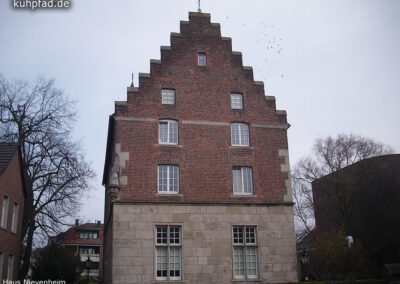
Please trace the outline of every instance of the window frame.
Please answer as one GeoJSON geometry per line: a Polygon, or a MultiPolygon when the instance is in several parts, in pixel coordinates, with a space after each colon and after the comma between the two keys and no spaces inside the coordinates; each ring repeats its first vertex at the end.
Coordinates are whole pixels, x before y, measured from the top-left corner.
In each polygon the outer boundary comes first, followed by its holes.
{"type": "Polygon", "coordinates": [[[2,208],[1,213],[2,211],[0,223],[0,227],[4,229],[7,229],[8,222],[9,208],[9,203],[10,199],[8,195],[4,194],[3,197],[3,201],[2,208]]]}
{"type": "MultiPolygon", "coordinates": [[[[181,225],[169,224],[168,225],[162,224],[156,224],[155,227],[155,240],[154,238],[155,244],[155,266],[154,264],[155,270],[155,281],[180,281],[183,279],[183,275],[182,271],[183,269],[182,260],[183,248],[182,250],[183,238],[183,231],[181,225]],[[157,258],[158,254],[158,248],[166,248],[167,256],[166,254],[167,266],[167,276],[157,276],[158,264],[157,258]],[[171,271],[171,251],[175,251],[176,248],[180,249],[179,254],[179,272],[180,276],[176,277],[177,276],[170,276],[171,271]],[[179,228],[179,243],[171,243],[171,228],[179,228]],[[166,232],[167,236],[166,238],[166,242],[158,242],[158,228],[166,228],[166,232]]],[[[163,240],[163,238],[160,239],[163,240]]]]}
{"type": "Polygon", "coordinates": [[[13,210],[12,221],[11,228],[11,232],[13,233],[17,233],[18,227],[18,223],[19,209],[19,205],[17,201],[14,201],[13,210]]]}
{"type": "Polygon", "coordinates": [[[160,119],[158,123],[158,143],[161,145],[178,145],[179,143],[179,128],[178,121],[174,120],[166,119],[160,119]],[[161,141],[161,124],[165,124],[166,122],[167,126],[167,142],[165,142],[161,141]],[[176,142],[170,142],[171,140],[171,126],[172,124],[176,124],[176,142]]]}
{"type": "Polygon", "coordinates": [[[173,89],[162,89],[161,94],[161,103],[164,105],[175,105],[176,103],[176,91],[173,89]],[[170,103],[170,98],[168,96],[172,94],[173,96],[173,101],[174,102],[170,103]],[[163,96],[165,95],[166,97],[163,96]]]}
{"type": "Polygon", "coordinates": [[[207,57],[205,52],[198,52],[198,66],[204,67],[207,66],[207,57]]]}
{"type": "Polygon", "coordinates": [[[179,177],[180,173],[180,169],[178,165],[161,164],[157,166],[157,190],[158,194],[179,194],[179,181],[180,181],[179,177]],[[162,167],[165,166],[167,167],[167,191],[160,191],[160,167],[162,167]],[[170,190],[171,185],[170,180],[170,168],[171,168],[174,167],[177,169],[177,191],[170,190]]]}
{"type": "Polygon", "coordinates": [[[99,235],[98,231],[80,231],[79,234],[79,239],[90,239],[97,240],[99,239],[99,235]]]}
{"type": "Polygon", "coordinates": [[[249,125],[246,123],[238,122],[235,122],[231,123],[231,146],[240,147],[248,147],[250,146],[250,142],[249,125]],[[233,130],[234,132],[234,127],[237,127],[237,135],[239,139],[239,143],[235,143],[234,139],[233,130]],[[242,131],[246,131],[247,129],[247,133],[245,133],[247,137],[247,144],[245,144],[245,141],[242,141],[242,135],[243,137],[242,131]]]}
{"type": "Polygon", "coordinates": [[[243,94],[239,93],[232,93],[230,94],[231,102],[231,109],[236,110],[243,110],[244,106],[243,101],[243,94]],[[240,97],[240,107],[236,107],[234,104],[234,101],[236,101],[236,99],[234,100],[232,99],[236,96],[236,97],[240,97]]]}
{"type": "Polygon", "coordinates": [[[15,262],[15,258],[13,254],[9,254],[8,260],[7,271],[7,279],[11,279],[12,281],[13,277],[14,267],[15,263],[13,262],[15,262]]]}
{"type": "Polygon", "coordinates": [[[232,231],[231,229],[232,235],[232,275],[234,280],[252,280],[259,279],[259,250],[258,229],[258,225],[232,225],[232,231]],[[243,248],[244,273],[244,275],[235,275],[235,248],[243,248]],[[249,253],[248,248],[255,249],[256,255],[255,254],[256,260],[255,268],[256,274],[254,275],[249,275],[248,260],[249,253]],[[242,233],[243,243],[235,243],[235,238],[234,229],[237,228],[242,228],[242,233]],[[255,230],[254,243],[247,242],[247,228],[252,228],[255,230]]]}
{"type": "Polygon", "coordinates": [[[233,194],[236,195],[254,195],[254,191],[253,174],[252,167],[242,166],[234,166],[232,169],[232,178],[233,194]],[[247,192],[245,191],[245,187],[244,180],[245,182],[244,173],[244,169],[249,169],[250,175],[250,179],[246,178],[251,182],[251,192],[247,192]],[[234,171],[240,170],[240,178],[241,183],[240,186],[240,190],[239,192],[235,191],[235,175],[234,171]]]}
{"type": "Polygon", "coordinates": [[[3,279],[3,274],[4,258],[4,252],[0,252],[0,281],[4,280],[3,279]]]}

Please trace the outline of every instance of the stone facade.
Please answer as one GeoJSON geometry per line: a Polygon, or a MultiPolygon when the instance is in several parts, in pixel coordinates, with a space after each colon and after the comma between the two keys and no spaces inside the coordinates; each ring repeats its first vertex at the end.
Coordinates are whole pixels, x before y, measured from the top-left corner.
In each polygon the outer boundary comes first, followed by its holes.
{"type": "Polygon", "coordinates": [[[182,239],[182,267],[179,283],[230,283],[239,279],[233,273],[233,226],[250,226],[257,231],[257,276],[250,280],[264,283],[296,281],[294,234],[288,149],[286,111],[276,110],[275,97],[265,97],[263,82],[254,81],[252,67],[242,66],[242,53],[232,51],[231,38],[221,37],[220,24],[210,23],[210,14],[198,13],[189,13],[189,21],[181,21],[181,33],[171,33],[171,47],[161,47],[161,60],[150,60],[150,74],[139,74],[139,87],[127,87],[127,102],[115,102],[115,112],[110,117],[103,182],[106,189],[105,203],[104,256],[104,283],[151,283],[160,279],[156,270],[155,243],[157,226],[179,226],[182,239]],[[160,192],[160,167],[166,165],[177,168],[178,189],[174,192],[160,192]],[[251,173],[247,180],[251,180],[251,191],[239,194],[233,191],[233,177],[243,168],[251,173]],[[160,143],[160,125],[164,120],[173,121],[177,128],[176,143],[160,143]],[[233,125],[239,123],[248,129],[249,144],[233,146],[231,134],[233,125]],[[174,102],[169,105],[162,102],[162,90],[173,90],[175,94],[174,102]],[[240,94],[243,103],[241,108],[232,108],[231,94],[240,94]],[[206,56],[206,65],[202,66],[198,62],[199,54],[206,56]]]}
{"type": "Polygon", "coordinates": [[[293,219],[292,206],[274,206],[208,205],[163,205],[133,204],[115,203],[114,207],[113,238],[113,283],[154,283],[155,243],[155,225],[166,224],[181,225],[183,230],[182,239],[182,266],[183,281],[176,281],[180,283],[232,283],[232,254],[233,250],[232,241],[232,225],[257,225],[258,233],[258,246],[260,279],[265,283],[297,282],[293,219]]]}

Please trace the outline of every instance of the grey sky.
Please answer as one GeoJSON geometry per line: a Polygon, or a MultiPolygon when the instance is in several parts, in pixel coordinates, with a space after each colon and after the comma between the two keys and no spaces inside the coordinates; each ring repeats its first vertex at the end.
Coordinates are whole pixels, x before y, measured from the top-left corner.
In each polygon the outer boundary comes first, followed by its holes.
{"type": "MultiPolygon", "coordinates": [[[[277,108],[288,110],[288,120],[292,125],[288,132],[292,166],[300,157],[309,153],[314,139],[343,132],[359,134],[370,137],[394,147],[397,153],[400,149],[400,17],[400,1],[379,0],[339,1],[318,0],[312,1],[266,1],[202,0],[202,12],[211,13],[211,21],[220,23],[223,36],[232,37],[233,49],[242,52],[244,65],[253,67],[255,80],[264,80],[266,95],[276,96],[277,108]]],[[[197,10],[197,0],[150,0],[144,1],[112,0],[71,0],[72,8],[65,10],[24,10],[11,8],[10,0],[1,0],[0,5],[0,72],[8,78],[20,78],[33,79],[39,74],[49,78],[54,77],[58,86],[72,98],[77,99],[79,112],[75,132],[76,137],[81,139],[83,148],[98,175],[91,199],[87,201],[79,216],[89,219],[103,219],[104,192],[101,184],[106,142],[108,116],[113,113],[114,100],[126,100],[126,88],[130,83],[130,73],[134,71],[136,87],[138,72],[149,72],[149,59],[160,59],[160,45],[169,45],[170,32],[179,32],[179,20],[188,20],[188,12],[197,10]]]]}

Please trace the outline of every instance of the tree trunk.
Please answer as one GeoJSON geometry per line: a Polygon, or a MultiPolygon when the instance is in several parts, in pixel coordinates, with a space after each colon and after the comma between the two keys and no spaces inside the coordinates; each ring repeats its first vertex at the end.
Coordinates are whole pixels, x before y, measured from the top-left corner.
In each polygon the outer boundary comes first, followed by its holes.
{"type": "Polygon", "coordinates": [[[22,263],[19,270],[18,279],[22,281],[26,278],[28,272],[30,267],[30,259],[32,251],[33,237],[34,231],[35,229],[33,220],[29,223],[31,224],[28,228],[27,234],[26,245],[23,256],[22,263]]]}

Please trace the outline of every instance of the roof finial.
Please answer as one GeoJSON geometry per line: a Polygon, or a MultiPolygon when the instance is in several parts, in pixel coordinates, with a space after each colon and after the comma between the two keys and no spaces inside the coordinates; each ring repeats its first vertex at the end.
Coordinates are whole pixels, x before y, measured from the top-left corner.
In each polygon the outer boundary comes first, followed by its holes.
{"type": "Polygon", "coordinates": [[[130,87],[132,87],[133,89],[134,85],[134,73],[132,73],[132,81],[130,87]]]}
{"type": "Polygon", "coordinates": [[[201,13],[200,0],[196,1],[198,2],[198,8],[197,12],[201,13]]]}

